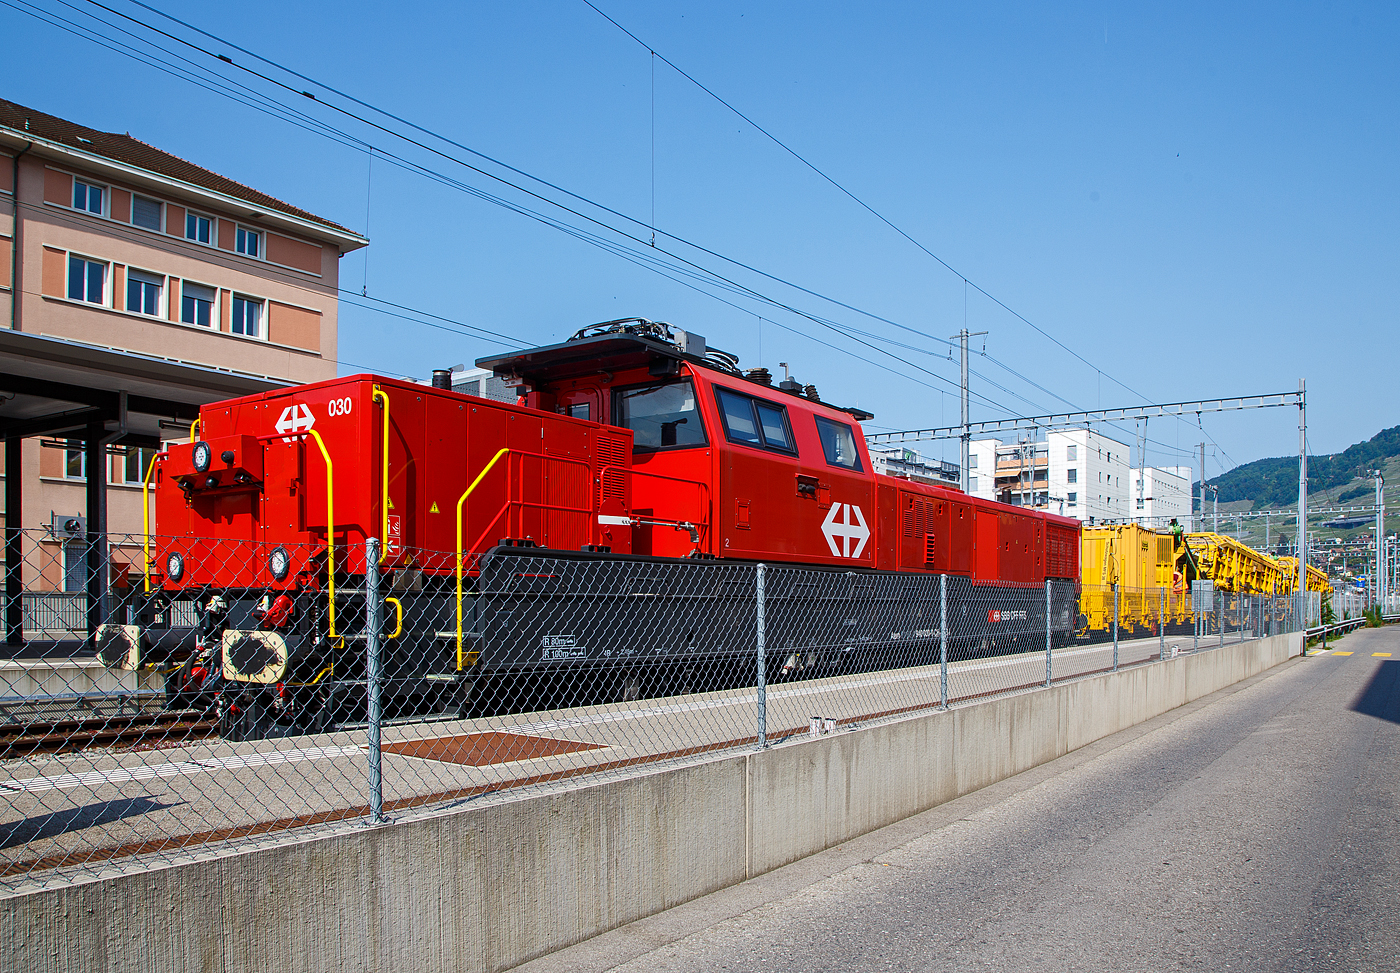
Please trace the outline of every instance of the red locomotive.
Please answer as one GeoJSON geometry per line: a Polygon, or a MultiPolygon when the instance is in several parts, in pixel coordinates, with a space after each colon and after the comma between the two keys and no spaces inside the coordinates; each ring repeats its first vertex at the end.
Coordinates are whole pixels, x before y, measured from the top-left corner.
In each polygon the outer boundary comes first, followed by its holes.
{"type": "Polygon", "coordinates": [[[633,319],[586,328],[567,342],[477,362],[521,388],[514,404],[362,374],[204,407],[195,443],[171,446],[154,467],[155,512],[147,603],[134,624],[103,626],[98,654],[111,665],[140,666],[173,658],[172,685],[179,691],[216,685],[230,727],[240,713],[245,734],[270,732],[279,721],[321,728],[341,722],[363,684],[365,541],[378,537],[390,616],[384,675],[390,709],[403,713],[481,705],[485,684],[507,676],[553,687],[559,699],[583,676],[615,678],[625,695],[695,686],[693,678],[663,685],[656,672],[695,672],[700,660],[753,659],[752,569],[756,563],[817,568],[774,579],[768,595],[791,608],[770,638],[773,674],[846,664],[897,665],[953,618],[965,647],[1044,635],[1047,610],[1057,637],[1069,638],[1077,617],[1079,522],[874,473],[859,424],[869,414],[828,404],[790,379],[774,387],[763,370],[742,374],[734,358],[666,325],[633,319]],[[912,578],[950,574],[946,615],[925,597],[902,597],[912,578]],[[183,641],[168,634],[171,603],[192,601],[198,623],[183,641]],[[1063,581],[1051,606],[1046,581],[1063,581]]]}

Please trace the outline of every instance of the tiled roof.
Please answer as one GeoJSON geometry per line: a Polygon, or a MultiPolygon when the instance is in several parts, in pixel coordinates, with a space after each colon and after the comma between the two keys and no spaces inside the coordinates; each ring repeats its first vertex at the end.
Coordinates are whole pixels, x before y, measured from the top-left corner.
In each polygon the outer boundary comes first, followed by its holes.
{"type": "Polygon", "coordinates": [[[344,227],[147,144],[126,134],[102,132],[51,115],[0,99],[0,125],[22,136],[28,134],[67,146],[75,150],[99,156],[242,200],[256,206],[290,215],[343,232],[353,232],[344,227]]]}

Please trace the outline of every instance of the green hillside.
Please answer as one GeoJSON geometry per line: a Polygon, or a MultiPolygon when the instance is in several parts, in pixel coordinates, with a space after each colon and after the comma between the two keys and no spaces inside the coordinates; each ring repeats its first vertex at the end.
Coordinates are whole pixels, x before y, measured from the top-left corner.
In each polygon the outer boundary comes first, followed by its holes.
{"type": "MultiPolygon", "coordinates": [[[[1298,489],[1298,458],[1292,456],[1261,459],[1237,467],[1207,482],[1218,489],[1221,504],[1251,500],[1253,509],[1266,509],[1296,505],[1298,489]]],[[[1352,445],[1341,453],[1308,457],[1309,493],[1321,492],[1348,485],[1371,469],[1385,466],[1388,459],[1400,456],[1400,425],[1382,431],[1368,441],[1352,445]]],[[[1368,503],[1372,492],[1369,485],[1357,484],[1338,495],[1338,500],[1368,503]]],[[[1200,491],[1198,483],[1194,488],[1198,498],[1200,491]]]]}

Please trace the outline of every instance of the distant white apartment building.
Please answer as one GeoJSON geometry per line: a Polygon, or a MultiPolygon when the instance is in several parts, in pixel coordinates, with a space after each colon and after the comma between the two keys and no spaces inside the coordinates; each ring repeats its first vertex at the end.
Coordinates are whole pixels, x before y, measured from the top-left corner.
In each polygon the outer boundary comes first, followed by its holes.
{"type": "Polygon", "coordinates": [[[994,439],[972,440],[969,450],[969,492],[977,496],[1021,506],[1031,506],[1087,521],[1124,520],[1133,516],[1129,503],[1131,479],[1135,472],[1130,465],[1130,447],[1086,428],[1047,433],[1045,441],[1007,444],[994,439]]]}
{"type": "Polygon", "coordinates": [[[955,485],[959,482],[957,464],[938,460],[928,460],[915,450],[904,447],[870,445],[868,449],[874,471],[880,474],[927,484],[955,485]]]}
{"type": "Polygon", "coordinates": [[[1129,505],[1131,475],[1129,446],[1088,429],[1074,429],[1047,433],[1050,510],[1060,512],[1058,498],[1063,498],[1063,514],[1087,522],[1129,519],[1132,515],[1129,505]]]}
{"type": "Polygon", "coordinates": [[[1191,529],[1193,468],[1187,467],[1147,468],[1143,470],[1140,501],[1137,469],[1132,471],[1131,505],[1134,519],[1141,519],[1145,526],[1164,529],[1175,518],[1184,528],[1191,529]]]}

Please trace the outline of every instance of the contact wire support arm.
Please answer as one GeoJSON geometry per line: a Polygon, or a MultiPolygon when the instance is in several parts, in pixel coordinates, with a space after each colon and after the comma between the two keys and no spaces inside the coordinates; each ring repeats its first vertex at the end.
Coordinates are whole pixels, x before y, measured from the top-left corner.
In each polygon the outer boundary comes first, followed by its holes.
{"type": "Polygon", "coordinates": [[[457,671],[461,672],[464,667],[462,608],[463,590],[463,566],[462,515],[464,504],[472,493],[501,458],[512,451],[508,448],[500,448],[471,483],[457,501],[455,514],[456,534],[455,574],[456,578],[455,610],[456,614],[456,641],[457,671]]]}

